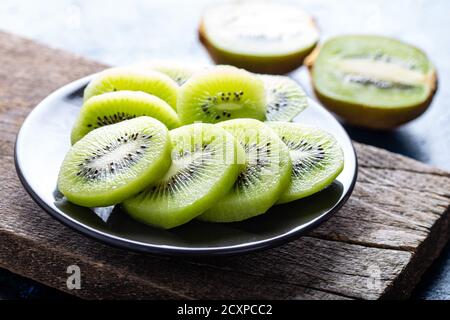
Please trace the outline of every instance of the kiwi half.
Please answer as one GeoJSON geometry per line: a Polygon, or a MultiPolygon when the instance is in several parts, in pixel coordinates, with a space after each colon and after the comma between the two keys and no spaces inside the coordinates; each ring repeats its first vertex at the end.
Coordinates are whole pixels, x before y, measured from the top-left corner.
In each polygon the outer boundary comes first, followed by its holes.
{"type": "Polygon", "coordinates": [[[71,133],[71,139],[72,145],[89,132],[97,128],[141,116],[150,116],[162,122],[170,129],[180,126],[180,121],[175,111],[163,100],[155,96],[139,91],[125,91],[110,92],[95,96],[85,102],[82,107],[71,133]]]}
{"type": "Polygon", "coordinates": [[[121,202],[139,192],[149,184],[159,179],[170,166],[170,140],[167,128],[158,120],[148,117],[139,117],[115,124],[102,127],[92,131],[74,145],[67,154],[62,164],[58,178],[58,190],[70,201],[81,206],[92,207],[110,206],[121,202]]]}
{"type": "Polygon", "coordinates": [[[172,152],[172,165],[164,177],[158,182],[151,185],[138,195],[124,202],[123,207],[128,214],[141,222],[165,229],[172,228],[185,223],[197,216],[212,206],[225,196],[234,183],[239,172],[240,166],[236,160],[238,154],[243,154],[244,152],[231,135],[222,128],[209,124],[202,124],[198,123],[181,127],[171,131],[170,135],[173,147],[172,152]]]}
{"type": "Polygon", "coordinates": [[[292,168],[288,149],[275,132],[263,123],[253,119],[236,119],[222,122],[216,125],[229,131],[244,148],[246,155],[246,163],[229,193],[219,199],[214,206],[201,215],[198,219],[214,222],[227,222],[240,221],[266,212],[276,202],[288,186],[289,187],[292,168]]]}
{"type": "Polygon", "coordinates": [[[183,124],[187,124],[199,121],[209,123],[214,123],[229,119],[240,118],[253,118],[262,120],[265,119],[265,107],[266,103],[264,85],[263,81],[256,76],[244,70],[229,66],[218,66],[196,74],[187,81],[180,89],[177,112],[183,124]]]}
{"type": "Polygon", "coordinates": [[[315,92],[320,101],[328,108],[352,124],[377,129],[385,129],[395,127],[415,118],[424,112],[430,103],[436,88],[436,71],[424,52],[414,47],[394,39],[379,36],[365,35],[347,35],[333,38],[324,43],[314,59],[311,59],[312,67],[312,81],[315,92]]]}
{"type": "Polygon", "coordinates": [[[114,68],[108,69],[99,73],[93,78],[85,89],[84,94],[84,101],[87,101],[91,97],[105,93],[124,90],[136,91],[140,91],[157,96],[168,103],[172,108],[176,110],[177,103],[178,87],[177,83],[168,76],[160,72],[149,70],[138,70],[137,68],[125,67],[114,68]]]}
{"type": "Polygon", "coordinates": [[[261,75],[260,78],[264,81],[266,96],[266,120],[271,121],[290,121],[305,109],[308,105],[307,97],[300,85],[288,77],[282,76],[261,75]]]}
{"type": "Polygon", "coordinates": [[[236,1],[212,5],[204,14],[201,20],[199,28],[199,38],[215,62],[219,64],[229,64],[255,72],[273,74],[284,74],[297,68],[302,64],[303,60],[314,48],[319,38],[319,32],[312,18],[297,5],[272,1],[259,2],[255,1],[236,1]]]}
{"type": "Polygon", "coordinates": [[[333,182],[343,169],[344,163],[343,153],[341,148],[333,136],[319,129],[305,126],[297,123],[279,122],[268,122],[267,124],[275,131],[288,148],[292,165],[291,182],[290,186],[282,195],[277,203],[284,203],[299,199],[313,194],[323,189],[333,182]]]}

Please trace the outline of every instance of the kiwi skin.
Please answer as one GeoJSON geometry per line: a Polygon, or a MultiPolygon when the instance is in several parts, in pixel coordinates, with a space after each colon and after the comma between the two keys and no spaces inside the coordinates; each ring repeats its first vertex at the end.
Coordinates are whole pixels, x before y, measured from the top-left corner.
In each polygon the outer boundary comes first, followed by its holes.
{"type": "Polygon", "coordinates": [[[203,21],[201,21],[198,29],[199,39],[208,52],[212,59],[217,64],[228,64],[254,72],[265,74],[285,74],[298,68],[303,64],[304,60],[314,49],[317,43],[301,51],[286,55],[268,56],[256,56],[232,53],[220,49],[212,45],[207,38],[203,21]]]}
{"type": "Polygon", "coordinates": [[[320,102],[328,109],[343,119],[347,123],[355,126],[378,130],[386,130],[393,129],[418,117],[427,110],[431,102],[436,91],[436,84],[427,99],[421,104],[400,108],[376,108],[350,103],[345,103],[331,99],[323,95],[314,87],[314,93],[320,102]]]}
{"type": "Polygon", "coordinates": [[[375,108],[371,106],[362,105],[353,103],[334,100],[322,94],[314,85],[314,81],[312,75],[315,61],[320,51],[319,45],[305,60],[305,64],[308,68],[314,93],[317,98],[326,108],[340,117],[347,123],[354,126],[377,130],[387,130],[394,129],[410,121],[415,119],[424,113],[428,108],[438,88],[438,78],[435,68],[431,76],[431,80],[432,86],[428,98],[421,103],[407,107],[397,108],[375,108]]]}

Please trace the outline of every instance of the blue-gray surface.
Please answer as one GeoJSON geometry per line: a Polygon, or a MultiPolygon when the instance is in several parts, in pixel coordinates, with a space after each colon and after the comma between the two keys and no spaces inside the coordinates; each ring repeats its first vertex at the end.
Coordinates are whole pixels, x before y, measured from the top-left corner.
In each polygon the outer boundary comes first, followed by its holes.
{"type": "MultiPolygon", "coordinates": [[[[62,48],[113,65],[119,65],[147,59],[177,59],[202,63],[210,63],[207,55],[198,42],[196,29],[202,10],[213,1],[203,0],[180,1],[170,0],[161,1],[139,0],[116,1],[98,0],[87,1],[75,0],[0,0],[0,29],[16,33],[55,47],[62,48]]],[[[348,127],[348,131],[353,139],[398,152],[444,169],[450,170],[450,90],[449,86],[450,74],[450,41],[448,35],[450,28],[450,0],[383,0],[369,1],[347,0],[342,1],[324,0],[304,0],[298,2],[315,16],[322,32],[322,39],[341,33],[374,33],[394,36],[424,49],[435,64],[439,74],[439,89],[431,108],[422,117],[395,131],[387,133],[374,132],[348,127]]],[[[427,273],[415,293],[415,297],[431,299],[450,299],[450,246],[446,247],[442,255],[427,273]]],[[[0,270],[0,297],[30,297],[27,292],[41,292],[31,297],[56,297],[56,293],[32,282],[0,270]]],[[[301,69],[293,74],[310,93],[309,79],[305,70],[301,69]]]]}

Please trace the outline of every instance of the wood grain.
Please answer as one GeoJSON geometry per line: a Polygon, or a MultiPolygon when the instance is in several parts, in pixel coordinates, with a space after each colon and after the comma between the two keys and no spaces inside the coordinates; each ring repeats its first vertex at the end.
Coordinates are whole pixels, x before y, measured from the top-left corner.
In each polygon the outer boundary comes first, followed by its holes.
{"type": "Polygon", "coordinates": [[[2,179],[0,186],[0,266],[51,286],[66,291],[66,267],[75,263],[82,269],[82,289],[69,292],[86,299],[107,298],[128,299],[133,298],[224,299],[254,298],[295,299],[371,299],[407,297],[425,270],[439,253],[449,237],[450,173],[439,170],[410,159],[379,149],[360,144],[355,144],[360,164],[360,172],[353,196],[343,208],[329,220],[306,236],[278,248],[243,256],[212,258],[182,258],[160,257],[129,252],[107,246],[78,234],[52,219],[34,203],[21,186],[15,173],[13,158],[14,140],[22,122],[31,109],[50,92],[71,81],[101,69],[105,66],[59,50],[51,49],[28,40],[0,32],[0,175],[2,179]]]}

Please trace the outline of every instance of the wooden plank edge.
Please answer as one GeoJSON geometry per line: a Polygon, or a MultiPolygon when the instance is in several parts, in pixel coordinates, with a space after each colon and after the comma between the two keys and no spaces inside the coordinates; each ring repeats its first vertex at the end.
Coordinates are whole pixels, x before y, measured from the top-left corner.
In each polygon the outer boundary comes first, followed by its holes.
{"type": "MultiPolygon", "coordinates": [[[[89,300],[98,299],[172,299],[191,300],[196,298],[188,296],[156,284],[150,281],[146,281],[133,275],[124,276],[121,271],[103,264],[99,265],[92,261],[75,254],[71,255],[66,252],[62,252],[51,247],[46,247],[32,242],[28,239],[8,230],[0,230],[0,267],[6,269],[11,272],[38,282],[61,291],[74,295],[80,298],[89,300]],[[87,287],[95,286],[96,290],[83,290],[83,280],[81,290],[69,290],[66,285],[67,275],[65,267],[55,271],[55,267],[69,266],[74,264],[78,265],[83,273],[83,279],[95,279],[95,284],[91,282],[87,287]],[[106,296],[100,293],[114,291],[113,295],[106,296]],[[111,278],[117,278],[117,283],[112,282],[111,278]],[[32,259],[34,263],[29,260],[32,259]]],[[[301,292],[292,299],[324,300],[349,300],[356,299],[338,293],[326,290],[295,284],[295,287],[299,288],[301,292]]]]}
{"type": "Polygon", "coordinates": [[[387,300],[398,299],[404,299],[409,298],[413,290],[420,281],[421,278],[425,272],[431,265],[435,259],[439,256],[442,250],[450,239],[450,207],[445,212],[435,223],[430,230],[429,235],[419,246],[409,262],[399,276],[399,277],[392,282],[391,286],[387,287],[381,298],[387,300]]]}

